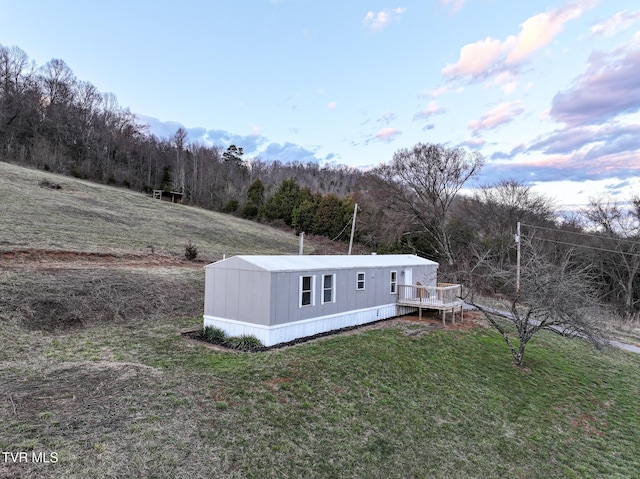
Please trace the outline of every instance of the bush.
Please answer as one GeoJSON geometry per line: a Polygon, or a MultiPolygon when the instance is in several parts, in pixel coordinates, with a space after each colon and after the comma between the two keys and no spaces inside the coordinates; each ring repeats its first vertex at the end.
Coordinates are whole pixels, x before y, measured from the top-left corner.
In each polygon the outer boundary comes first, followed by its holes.
{"type": "Polygon", "coordinates": [[[206,326],[202,331],[202,337],[208,342],[221,345],[225,343],[226,338],[226,334],[222,329],[215,327],[210,326],[206,326]]]}
{"type": "Polygon", "coordinates": [[[227,337],[225,332],[219,328],[211,326],[206,326],[196,332],[194,337],[212,344],[223,346],[230,349],[234,349],[240,351],[258,351],[265,348],[259,339],[253,335],[243,335],[231,337],[227,337]]]}
{"type": "Polygon", "coordinates": [[[243,335],[235,337],[230,337],[225,340],[225,346],[230,347],[228,348],[244,351],[254,351],[263,348],[263,345],[259,339],[253,335],[243,335]]]}
{"type": "Polygon", "coordinates": [[[190,261],[194,261],[197,257],[198,253],[197,246],[189,242],[185,247],[185,258],[190,261]]]}
{"type": "Polygon", "coordinates": [[[229,214],[235,213],[238,211],[239,207],[239,202],[236,200],[230,200],[222,207],[222,212],[229,214]]]}

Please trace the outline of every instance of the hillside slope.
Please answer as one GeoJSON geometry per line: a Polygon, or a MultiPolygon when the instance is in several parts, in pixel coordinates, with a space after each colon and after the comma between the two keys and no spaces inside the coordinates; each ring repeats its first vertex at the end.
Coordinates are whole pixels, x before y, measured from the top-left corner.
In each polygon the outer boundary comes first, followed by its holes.
{"type": "Polygon", "coordinates": [[[294,235],[263,225],[231,216],[188,206],[154,200],[143,194],[0,162],[0,252],[30,249],[101,253],[126,253],[145,254],[154,253],[184,255],[184,247],[189,241],[197,246],[201,257],[216,259],[225,254],[295,254],[298,250],[298,240],[294,235]]]}

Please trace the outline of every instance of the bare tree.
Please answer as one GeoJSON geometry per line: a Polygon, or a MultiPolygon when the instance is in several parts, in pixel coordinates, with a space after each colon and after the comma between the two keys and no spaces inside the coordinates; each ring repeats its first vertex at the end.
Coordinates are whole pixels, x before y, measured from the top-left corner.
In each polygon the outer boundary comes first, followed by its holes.
{"type": "Polygon", "coordinates": [[[597,266],[603,280],[608,288],[608,295],[614,303],[619,303],[622,314],[630,318],[638,316],[640,309],[640,279],[638,275],[640,271],[640,197],[631,198],[626,206],[621,205],[606,198],[591,198],[589,206],[582,211],[590,226],[600,234],[591,238],[591,244],[594,248],[592,255],[592,260],[597,266]]]}
{"type": "Polygon", "coordinates": [[[494,304],[490,305],[486,302],[472,296],[468,301],[479,309],[490,323],[502,336],[507,344],[517,366],[523,366],[526,347],[535,334],[542,330],[551,330],[573,337],[577,336],[589,341],[598,347],[607,343],[602,326],[607,315],[595,286],[597,281],[589,265],[579,265],[574,259],[574,250],[559,252],[552,257],[549,256],[549,249],[536,239],[522,240],[523,262],[520,272],[520,288],[517,293],[515,286],[516,272],[514,268],[498,269],[489,264],[480,280],[493,283],[498,294],[494,304]]]}
{"type": "Polygon", "coordinates": [[[183,158],[183,154],[188,134],[184,128],[180,127],[176,132],[172,138],[176,149],[176,169],[175,169],[177,177],[175,180],[174,189],[182,193],[185,193],[185,168],[183,158]]]}
{"type": "Polygon", "coordinates": [[[491,185],[484,185],[474,191],[472,196],[461,201],[457,214],[465,225],[472,227],[477,239],[473,249],[481,248],[489,251],[500,269],[504,267],[515,258],[515,251],[513,239],[517,222],[527,223],[531,225],[550,226],[554,225],[554,217],[555,213],[552,200],[533,191],[531,186],[515,180],[509,179],[500,181],[491,185]]]}
{"type": "Polygon", "coordinates": [[[439,255],[451,265],[455,263],[449,234],[446,227],[448,215],[453,202],[463,185],[478,174],[483,164],[483,157],[478,152],[470,153],[460,148],[451,149],[437,144],[425,144],[419,143],[411,149],[401,149],[396,152],[390,164],[379,167],[376,171],[384,185],[383,191],[389,209],[400,211],[410,216],[412,222],[430,236],[439,255]]]}

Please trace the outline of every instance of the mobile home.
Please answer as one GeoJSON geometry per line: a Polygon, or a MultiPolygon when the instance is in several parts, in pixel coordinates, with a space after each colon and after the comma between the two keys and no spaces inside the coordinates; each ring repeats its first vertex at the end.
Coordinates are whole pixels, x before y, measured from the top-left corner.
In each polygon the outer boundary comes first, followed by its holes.
{"type": "Polygon", "coordinates": [[[414,311],[416,307],[398,306],[398,286],[419,284],[436,287],[438,263],[413,255],[324,255],[266,256],[236,256],[205,266],[205,281],[204,326],[219,327],[231,336],[254,334],[264,345],[269,346],[346,327],[360,325],[414,311]]]}

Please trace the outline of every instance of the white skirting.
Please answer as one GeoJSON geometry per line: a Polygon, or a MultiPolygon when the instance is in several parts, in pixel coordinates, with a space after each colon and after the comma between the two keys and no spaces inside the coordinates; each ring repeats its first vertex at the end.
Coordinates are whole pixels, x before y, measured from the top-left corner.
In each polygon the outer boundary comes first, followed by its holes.
{"type": "Polygon", "coordinates": [[[229,336],[254,335],[266,346],[270,346],[338,329],[365,324],[379,320],[390,318],[398,315],[396,303],[346,312],[278,325],[270,326],[259,325],[235,320],[205,315],[204,320],[204,327],[209,326],[220,328],[229,336]]]}

